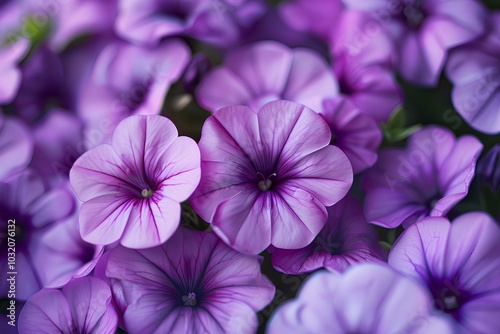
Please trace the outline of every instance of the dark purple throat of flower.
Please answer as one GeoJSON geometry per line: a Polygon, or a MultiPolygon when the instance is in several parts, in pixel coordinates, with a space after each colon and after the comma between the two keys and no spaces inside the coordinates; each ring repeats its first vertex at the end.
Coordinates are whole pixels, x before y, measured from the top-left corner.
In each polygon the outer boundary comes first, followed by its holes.
{"type": "Polygon", "coordinates": [[[183,302],[185,306],[194,306],[197,304],[196,295],[194,292],[189,292],[188,295],[186,295],[182,296],[182,302],[183,302]]]}
{"type": "Polygon", "coordinates": [[[422,5],[420,0],[416,0],[402,3],[404,7],[403,9],[403,16],[409,26],[414,28],[418,28],[421,24],[424,19],[425,15],[423,10],[422,5]]]}
{"type": "Polygon", "coordinates": [[[258,188],[263,192],[270,190],[272,187],[273,183],[271,179],[271,178],[276,177],[276,173],[273,173],[266,178],[262,173],[258,172],[257,174],[261,177],[261,179],[258,183],[258,188]]]}

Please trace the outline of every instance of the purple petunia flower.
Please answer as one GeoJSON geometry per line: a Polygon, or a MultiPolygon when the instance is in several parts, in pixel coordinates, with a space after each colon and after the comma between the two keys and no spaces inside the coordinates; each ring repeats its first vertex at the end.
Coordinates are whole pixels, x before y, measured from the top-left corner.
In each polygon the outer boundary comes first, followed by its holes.
{"type": "Polygon", "coordinates": [[[449,315],[461,328],[463,333],[496,333],[500,325],[500,279],[500,229],[496,222],[488,215],[480,212],[473,212],[458,217],[451,224],[447,219],[439,217],[432,217],[419,222],[406,230],[395,243],[389,255],[389,264],[398,270],[409,276],[420,280],[426,284],[434,299],[434,304],[436,308],[449,315]]]}
{"type": "Polygon", "coordinates": [[[159,113],[170,85],[180,77],[189,61],[190,53],[186,45],[180,40],[168,40],[155,47],[140,47],[121,42],[110,43],[100,54],[95,64],[89,80],[84,84],[78,107],[79,114],[86,123],[85,139],[87,144],[90,148],[109,141],[114,129],[119,122],[130,115],[147,115],[159,113]]]}
{"type": "Polygon", "coordinates": [[[327,209],[329,214],[327,222],[323,229],[310,245],[301,249],[293,250],[273,249],[271,259],[273,265],[277,270],[289,274],[304,274],[322,268],[342,272],[354,264],[361,262],[382,262],[386,257],[386,252],[377,244],[378,238],[374,228],[366,222],[360,203],[353,197],[348,195],[334,206],[327,209]]]}
{"type": "Polygon", "coordinates": [[[275,101],[267,104],[256,112],[245,106],[227,107],[219,110],[205,122],[199,144],[202,158],[202,175],[200,184],[191,198],[191,205],[203,219],[212,224],[212,229],[228,244],[241,251],[257,254],[272,244],[276,247],[286,249],[295,249],[308,246],[323,227],[327,219],[326,206],[332,206],[345,196],[351,186],[353,177],[352,168],[345,154],[335,146],[330,145],[331,134],[328,126],[321,116],[301,105],[290,101],[275,101]]]}
{"type": "Polygon", "coordinates": [[[436,126],[429,126],[411,135],[406,149],[394,148],[382,150],[376,165],[365,173],[363,183],[366,194],[364,210],[369,222],[392,229],[402,224],[406,227],[418,220],[428,216],[445,216],[451,208],[467,195],[470,184],[474,176],[476,161],[482,149],[482,144],[474,137],[469,135],[456,139],[450,130],[436,126]]]}
{"type": "Polygon", "coordinates": [[[364,11],[371,13],[365,24],[364,33],[369,40],[371,35],[376,36],[384,32],[391,38],[398,49],[398,70],[404,79],[415,84],[433,86],[437,84],[446,60],[447,53],[451,48],[462,45],[475,39],[485,32],[485,23],[487,15],[486,9],[480,1],[472,0],[457,0],[453,1],[443,0],[382,0],[372,1],[342,0],[348,8],[364,11]]]}
{"type": "Polygon", "coordinates": [[[352,165],[354,174],[359,173],[368,168],[374,165],[377,159],[377,149],[382,141],[382,133],[377,123],[369,116],[361,113],[349,100],[343,97],[339,97],[332,100],[325,100],[323,103],[322,114],[331,129],[332,135],[331,144],[338,146],[348,157],[352,165]]]}
{"type": "Polygon", "coordinates": [[[227,55],[223,66],[215,69],[207,74],[198,87],[197,96],[198,102],[204,107],[214,112],[223,107],[238,105],[246,105],[253,109],[257,110],[268,102],[278,100],[289,100],[303,104],[320,113],[323,100],[327,98],[332,98],[338,95],[337,81],[328,65],[318,54],[306,49],[291,49],[279,43],[267,41],[234,50],[227,55]]]}
{"type": "Polygon", "coordinates": [[[500,21],[500,12],[493,12],[489,18],[489,33],[479,40],[454,49],[450,54],[446,69],[447,75],[453,84],[452,99],[457,111],[472,128],[487,134],[500,134],[500,113],[498,109],[500,98],[500,21]]]}
{"type": "Polygon", "coordinates": [[[64,186],[52,189],[45,189],[41,179],[28,169],[22,173],[12,177],[0,184],[0,219],[2,231],[0,243],[0,267],[2,271],[0,277],[0,296],[5,297],[9,291],[8,272],[8,247],[8,231],[8,224],[15,225],[16,255],[15,265],[18,273],[16,279],[16,298],[20,300],[26,300],[42,286],[37,269],[38,264],[33,262],[33,256],[37,251],[44,228],[67,218],[74,210],[74,200],[72,195],[64,186]]]}
{"type": "Polygon", "coordinates": [[[221,45],[232,44],[240,37],[243,29],[252,25],[265,11],[266,7],[263,1],[259,0],[151,0],[144,1],[139,0],[119,0],[119,14],[116,21],[116,30],[120,36],[132,42],[154,45],[164,38],[169,36],[186,35],[207,42],[221,45]]]}
{"type": "Polygon", "coordinates": [[[19,317],[19,334],[44,333],[79,333],[102,334],[114,334],[117,328],[118,317],[113,305],[111,293],[109,286],[99,278],[89,277],[85,277],[71,280],[61,289],[44,289],[32,296],[23,308],[19,317]]]}
{"type": "Polygon", "coordinates": [[[174,124],[165,117],[156,115],[139,115],[127,118],[116,127],[110,144],[102,144],[82,155],[74,164],[70,172],[70,180],[77,197],[85,203],[81,206],[79,222],[81,235],[85,241],[95,244],[110,244],[119,240],[123,246],[134,248],[144,248],[156,246],[166,241],[175,231],[179,225],[181,210],[179,203],[187,199],[198,185],[200,177],[200,155],[198,147],[192,139],[179,136],[174,124]]]}
{"type": "Polygon", "coordinates": [[[34,143],[27,127],[23,122],[14,118],[4,117],[0,109],[0,181],[4,180],[17,172],[20,172],[28,164],[32,157],[34,143]]]}
{"type": "Polygon", "coordinates": [[[285,303],[277,309],[272,317],[268,326],[268,334],[281,333],[409,333],[454,333],[452,325],[446,317],[434,312],[430,296],[422,286],[386,266],[371,264],[360,264],[351,268],[343,274],[327,272],[319,272],[315,274],[304,283],[296,299],[285,303]]]}
{"type": "Polygon", "coordinates": [[[268,304],[274,296],[275,288],[260,272],[259,257],[241,254],[228,247],[213,233],[194,231],[181,227],[171,239],[159,247],[141,250],[126,249],[120,246],[110,251],[106,267],[106,275],[111,281],[113,292],[118,288],[118,293],[124,297],[126,305],[124,316],[124,328],[130,333],[253,333],[257,326],[256,312],[268,304]]]}

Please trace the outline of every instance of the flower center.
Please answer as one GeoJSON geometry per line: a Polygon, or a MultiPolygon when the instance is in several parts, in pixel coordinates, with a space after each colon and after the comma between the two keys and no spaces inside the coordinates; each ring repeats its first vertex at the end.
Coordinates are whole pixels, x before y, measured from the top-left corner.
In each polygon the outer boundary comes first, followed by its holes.
{"type": "Polygon", "coordinates": [[[267,191],[271,189],[273,182],[272,184],[271,178],[276,176],[276,173],[273,173],[266,178],[264,176],[262,173],[258,172],[257,174],[261,177],[261,179],[258,183],[258,188],[263,192],[267,191]]]}
{"type": "Polygon", "coordinates": [[[153,194],[153,190],[149,189],[143,189],[141,192],[141,196],[144,198],[151,198],[153,194]]]}
{"type": "Polygon", "coordinates": [[[182,298],[182,302],[183,301],[185,306],[195,306],[197,302],[196,299],[196,294],[193,292],[189,292],[187,296],[185,294],[182,298]]]}
{"type": "Polygon", "coordinates": [[[408,25],[415,28],[418,28],[421,24],[425,16],[423,10],[421,9],[421,5],[420,1],[413,1],[413,2],[406,5],[403,11],[404,16],[405,14],[406,20],[408,25]]]}

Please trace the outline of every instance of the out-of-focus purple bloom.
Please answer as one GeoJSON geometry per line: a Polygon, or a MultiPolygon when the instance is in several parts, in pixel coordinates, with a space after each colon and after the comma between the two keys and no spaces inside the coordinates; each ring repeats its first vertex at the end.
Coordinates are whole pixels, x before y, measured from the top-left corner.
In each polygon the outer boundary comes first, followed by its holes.
{"type": "Polygon", "coordinates": [[[358,58],[353,58],[345,54],[337,56],[334,60],[334,65],[335,73],[339,81],[340,91],[343,95],[349,98],[351,102],[357,106],[360,111],[377,121],[386,122],[395,109],[402,103],[402,93],[397,83],[393,72],[389,67],[377,64],[366,64],[358,58]]]}
{"type": "Polygon", "coordinates": [[[471,127],[486,134],[500,134],[500,113],[499,109],[500,97],[500,12],[493,12],[489,18],[489,33],[478,41],[464,45],[451,51],[446,69],[447,75],[453,84],[452,99],[457,112],[462,116],[471,127]]]}
{"type": "Polygon", "coordinates": [[[81,235],[85,241],[95,244],[110,244],[119,240],[123,246],[134,248],[144,248],[157,246],[166,241],[175,231],[179,225],[181,212],[180,203],[188,198],[199,183],[200,175],[200,154],[196,143],[188,137],[179,137],[174,124],[166,118],[158,115],[138,115],[129,117],[123,121],[116,127],[110,144],[102,144],[82,155],[74,164],[70,172],[70,180],[77,197],[85,203],[81,206],[79,222],[81,235]]]}
{"type": "Polygon", "coordinates": [[[362,262],[382,262],[386,257],[386,253],[378,243],[378,237],[373,227],[366,222],[361,205],[355,198],[348,195],[334,206],[327,209],[329,214],[327,222],[323,229],[310,245],[302,249],[292,250],[272,249],[271,262],[276,269],[287,274],[304,274],[321,268],[325,268],[334,271],[343,272],[352,265],[362,262]]]}
{"type": "Polygon", "coordinates": [[[113,32],[115,18],[117,14],[117,0],[67,0],[53,2],[54,8],[50,8],[46,2],[39,2],[38,6],[47,16],[51,16],[52,25],[52,29],[49,42],[51,47],[56,50],[60,50],[67,46],[70,42],[76,38],[84,35],[100,33],[109,34],[113,32]]]}
{"type": "Polygon", "coordinates": [[[33,132],[34,144],[34,151],[31,166],[44,178],[46,183],[56,185],[62,182],[67,181],[70,169],[75,160],[84,152],[82,132],[82,123],[74,116],[61,110],[53,109],[42,122],[34,126],[33,132]]]}
{"type": "Polygon", "coordinates": [[[16,260],[16,268],[18,273],[16,279],[16,299],[25,300],[38,290],[42,283],[39,278],[33,258],[38,246],[43,227],[62,220],[69,216],[74,210],[74,203],[72,194],[64,187],[55,188],[47,191],[42,182],[35,174],[28,170],[0,183],[0,214],[2,231],[0,244],[2,245],[0,263],[1,274],[0,295],[6,297],[9,286],[7,271],[9,273],[7,258],[7,246],[8,230],[7,225],[9,221],[15,220],[16,260]]]}
{"type": "Polygon", "coordinates": [[[248,28],[265,12],[266,7],[263,1],[259,0],[186,0],[182,1],[174,0],[119,0],[119,13],[116,23],[116,29],[119,35],[133,42],[149,44],[156,44],[162,39],[169,36],[186,35],[210,43],[225,45],[234,43],[241,35],[243,28],[248,28]]]}
{"type": "Polygon", "coordinates": [[[115,287],[119,288],[119,293],[124,295],[127,305],[124,315],[125,330],[130,333],[250,333],[255,331],[257,324],[256,312],[266,306],[274,296],[274,286],[261,274],[259,257],[241,254],[231,249],[213,233],[194,231],[181,227],[171,239],[159,247],[141,250],[126,249],[120,246],[112,250],[107,262],[106,275],[111,281],[113,292],[115,287]]]}
{"type": "Polygon", "coordinates": [[[500,279],[500,229],[498,225],[489,215],[477,212],[462,215],[454,220],[451,224],[447,219],[439,217],[432,217],[419,222],[407,229],[396,242],[389,255],[389,264],[409,276],[420,280],[427,285],[434,298],[435,307],[445,313],[449,314],[462,329],[463,333],[495,333],[500,326],[500,279]]]}
{"type": "Polygon", "coordinates": [[[57,287],[65,285],[71,278],[75,278],[87,276],[94,268],[97,262],[103,253],[104,247],[90,244],[82,240],[79,229],[78,220],[78,214],[77,212],[67,219],[62,220],[54,224],[41,235],[37,249],[33,256],[33,260],[38,270],[39,276],[42,286],[47,287],[57,287]]]}
{"type": "Polygon", "coordinates": [[[0,109],[0,181],[4,180],[13,174],[20,171],[28,165],[32,157],[34,142],[27,126],[21,121],[15,118],[7,117],[3,116],[0,109]]]}
{"type": "Polygon", "coordinates": [[[205,55],[201,54],[196,54],[192,59],[190,63],[187,67],[182,79],[182,82],[184,90],[189,93],[194,94],[195,90],[203,77],[207,72],[211,69],[212,65],[209,59],[205,55]]]}
{"type": "Polygon", "coordinates": [[[23,334],[42,333],[78,333],[101,334],[114,334],[117,328],[118,317],[113,305],[111,292],[109,286],[99,278],[89,277],[84,277],[70,281],[61,289],[44,289],[32,296],[24,306],[19,317],[19,333],[23,334]]]}
{"type": "Polygon", "coordinates": [[[377,159],[377,149],[382,141],[382,132],[376,122],[369,116],[361,113],[349,100],[343,97],[339,97],[331,100],[325,100],[323,103],[322,113],[331,130],[332,134],[331,144],[339,147],[348,157],[352,165],[354,174],[356,174],[374,165],[377,159]]]}
{"type": "Polygon", "coordinates": [[[361,264],[353,267],[342,274],[327,272],[319,272],[315,274],[304,283],[296,299],[285,303],[276,310],[268,326],[268,333],[365,333],[454,333],[452,324],[446,317],[434,311],[430,296],[424,287],[398,273],[387,266],[371,264],[361,264]]]}
{"type": "Polygon", "coordinates": [[[168,40],[155,47],[141,47],[121,42],[114,43],[106,47],[99,56],[87,83],[86,82],[79,100],[78,112],[86,124],[85,138],[87,146],[92,147],[104,142],[109,142],[114,129],[119,122],[130,115],[145,115],[158,114],[161,110],[165,96],[171,84],[180,77],[189,61],[190,53],[186,45],[180,40],[168,40]]]}
{"type": "Polygon", "coordinates": [[[463,136],[457,140],[450,130],[436,126],[429,126],[411,135],[406,149],[396,148],[386,149],[379,153],[379,158],[375,166],[366,172],[363,182],[363,187],[366,192],[366,196],[364,209],[369,222],[392,229],[402,224],[406,227],[418,220],[428,216],[445,216],[451,208],[467,195],[470,184],[475,174],[476,162],[482,149],[482,145],[478,139],[469,135],[463,136]]]}
{"type": "Polygon", "coordinates": [[[497,144],[488,151],[480,160],[478,164],[476,172],[479,178],[484,184],[488,184],[494,192],[497,192],[500,186],[500,144],[497,144]]]}
{"type": "Polygon", "coordinates": [[[338,94],[338,85],[332,71],[324,60],[314,52],[306,49],[291,49],[279,43],[267,41],[247,46],[231,51],[225,59],[223,66],[215,69],[208,73],[199,86],[197,93],[198,102],[204,107],[214,112],[223,107],[237,105],[246,105],[253,109],[257,110],[268,102],[278,100],[288,100],[300,103],[318,112],[321,111],[322,103],[325,98],[335,98],[338,94]]]}
{"type": "Polygon", "coordinates": [[[21,66],[22,74],[22,82],[17,96],[13,103],[13,107],[16,113],[28,123],[34,123],[42,119],[46,112],[54,107],[59,107],[68,110],[74,110],[75,101],[72,101],[69,96],[70,85],[65,81],[63,68],[60,57],[52,51],[45,45],[40,45],[21,66]]]}
{"type": "Polygon", "coordinates": [[[480,1],[472,0],[458,0],[454,1],[444,0],[384,0],[370,1],[342,0],[348,8],[369,12],[370,16],[361,32],[370,36],[385,33],[393,40],[398,50],[398,70],[404,79],[415,84],[433,86],[437,84],[446,60],[447,53],[451,48],[462,45],[475,39],[485,32],[485,24],[488,12],[480,1]]]}
{"type": "Polygon", "coordinates": [[[279,10],[280,15],[284,18],[285,22],[293,28],[299,31],[305,31],[321,37],[325,41],[329,41],[332,35],[335,31],[340,21],[344,7],[341,0],[290,0],[280,5],[279,10]]]}
{"type": "MultiPolygon", "coordinates": [[[[0,104],[6,104],[11,102],[14,98],[18,90],[21,83],[21,72],[18,65],[29,49],[29,41],[22,39],[6,46],[0,47],[0,76],[3,80],[0,80],[0,104]]],[[[0,46],[3,44],[0,40],[0,46]]]]}
{"type": "Polygon", "coordinates": [[[338,148],[329,144],[331,137],[330,129],[321,116],[304,106],[290,101],[274,101],[267,104],[256,112],[245,106],[226,107],[219,110],[205,122],[199,144],[202,158],[202,175],[200,184],[191,198],[191,205],[203,219],[212,224],[212,228],[226,243],[239,250],[257,255],[271,244],[278,248],[295,249],[304,247],[310,244],[323,227],[327,219],[326,206],[332,206],[345,196],[352,183],[352,168],[346,155],[338,148]]]}

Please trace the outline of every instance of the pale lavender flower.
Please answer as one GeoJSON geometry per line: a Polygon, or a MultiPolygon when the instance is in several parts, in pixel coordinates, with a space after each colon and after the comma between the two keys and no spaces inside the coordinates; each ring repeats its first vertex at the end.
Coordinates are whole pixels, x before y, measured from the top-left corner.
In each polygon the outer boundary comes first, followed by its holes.
{"type": "Polygon", "coordinates": [[[433,295],[435,307],[448,315],[460,328],[462,333],[495,333],[500,327],[500,279],[500,228],[490,215],[479,212],[473,212],[458,217],[451,224],[446,218],[436,217],[427,218],[413,225],[405,231],[395,243],[389,255],[389,264],[398,270],[412,278],[422,281],[433,295]]]}
{"type": "Polygon", "coordinates": [[[22,59],[26,54],[29,48],[29,41],[21,39],[3,47],[0,40],[0,76],[2,79],[0,82],[0,104],[6,104],[11,102],[16,95],[21,84],[21,71],[18,66],[22,59]]]}
{"type": "Polygon", "coordinates": [[[84,202],[81,208],[79,221],[82,238],[86,241],[95,244],[110,244],[119,240],[123,246],[134,248],[145,248],[160,245],[172,236],[179,225],[181,210],[180,203],[190,196],[198,184],[200,176],[200,163],[199,150],[195,142],[187,137],[179,137],[175,125],[165,117],[157,115],[139,115],[128,117],[116,127],[110,144],[102,144],[86,152],[74,164],[70,172],[70,180],[74,190],[79,199],[84,202]]]}
{"type": "Polygon", "coordinates": [[[205,122],[199,144],[202,158],[202,173],[200,185],[191,198],[191,204],[196,211],[224,241],[239,250],[257,255],[271,244],[276,247],[286,249],[295,249],[304,247],[310,244],[323,227],[327,219],[327,211],[325,207],[333,205],[345,196],[351,186],[353,177],[351,164],[345,154],[337,147],[330,145],[331,135],[329,127],[320,115],[302,105],[288,101],[273,101],[265,105],[257,112],[245,106],[226,107],[219,110],[205,122]]]}
{"type": "Polygon", "coordinates": [[[454,328],[446,316],[441,315],[433,310],[431,297],[422,285],[398,273],[387,266],[371,264],[361,264],[352,267],[343,274],[328,272],[319,272],[310,277],[303,285],[296,299],[286,302],[276,310],[268,325],[268,334],[288,333],[374,333],[378,334],[387,333],[393,334],[400,333],[455,333],[454,328]]]}
{"type": "Polygon", "coordinates": [[[338,87],[336,78],[326,62],[316,53],[307,49],[291,49],[277,42],[265,41],[233,50],[227,55],[222,66],[215,69],[208,73],[199,85],[196,96],[199,103],[204,107],[214,112],[223,107],[238,105],[246,105],[256,111],[268,102],[278,100],[288,100],[300,103],[318,112],[322,111],[322,103],[325,98],[335,98],[338,94],[338,87]]]}

